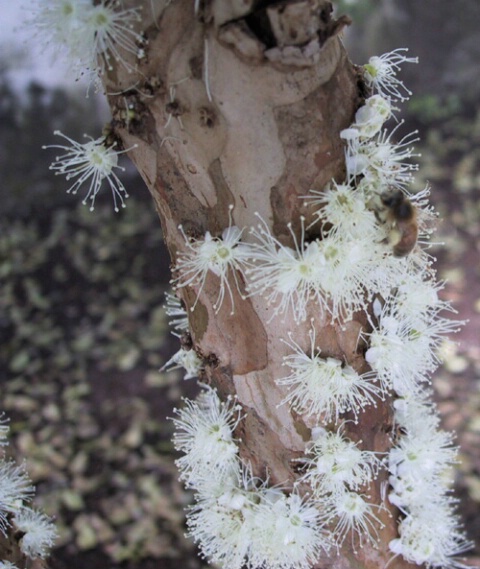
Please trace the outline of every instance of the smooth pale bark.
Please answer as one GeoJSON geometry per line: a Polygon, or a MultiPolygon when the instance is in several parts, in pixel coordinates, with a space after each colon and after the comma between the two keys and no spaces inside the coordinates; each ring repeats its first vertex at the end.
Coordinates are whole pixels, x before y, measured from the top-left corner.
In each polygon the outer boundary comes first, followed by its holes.
{"type": "MultiPolygon", "coordinates": [[[[130,2],[143,7],[141,29],[149,42],[139,73],[129,73],[119,65],[104,81],[113,117],[113,131],[127,148],[138,145],[128,153],[144,179],[154,199],[174,266],[178,254],[186,250],[185,240],[178,228],[180,223],[189,237],[219,236],[229,224],[229,204],[233,205],[233,223],[241,228],[258,224],[257,211],[282,243],[293,245],[287,225],[290,221],[300,237],[300,215],[306,216],[308,226],[312,215],[301,198],[312,188],[322,190],[332,178],[342,182],[345,176],[344,149],[338,132],[349,126],[366,93],[360,74],[347,57],[339,35],[349,19],[333,20],[328,0],[295,0],[276,3],[262,1],[263,10],[256,10],[254,0],[205,0],[194,14],[194,0],[173,0],[168,3],[158,1],[130,2]]],[[[219,278],[210,273],[189,320],[194,349],[206,364],[203,380],[218,388],[220,395],[236,394],[247,415],[235,435],[241,439],[241,456],[252,463],[254,474],[288,488],[296,478],[294,459],[302,456],[316,418],[294,414],[287,405],[278,406],[286,393],[274,381],[286,375],[281,359],[290,349],[280,341],[292,331],[297,344],[309,346],[308,332],[313,318],[322,354],[346,361],[360,373],[368,370],[358,332],[366,329],[366,314],[358,313],[350,322],[333,321],[314,304],[302,325],[295,325],[291,316],[271,318],[272,309],[259,295],[243,301],[233,285],[236,311],[231,316],[228,296],[218,314],[213,307],[218,295],[219,278]]],[[[383,568],[391,557],[387,543],[396,536],[396,521],[385,508],[377,514],[385,525],[378,550],[368,544],[354,552],[349,535],[339,555],[323,560],[317,567],[383,568]]],[[[390,447],[391,406],[389,401],[362,412],[358,424],[347,423],[346,434],[366,449],[384,452],[390,447]]],[[[381,504],[381,486],[388,477],[384,471],[368,492],[373,502],[381,504]]],[[[194,305],[198,291],[194,286],[178,289],[188,310],[194,305]]],[[[388,565],[392,569],[409,565],[397,558],[388,565]]],[[[308,238],[318,236],[318,223],[308,238]]]]}

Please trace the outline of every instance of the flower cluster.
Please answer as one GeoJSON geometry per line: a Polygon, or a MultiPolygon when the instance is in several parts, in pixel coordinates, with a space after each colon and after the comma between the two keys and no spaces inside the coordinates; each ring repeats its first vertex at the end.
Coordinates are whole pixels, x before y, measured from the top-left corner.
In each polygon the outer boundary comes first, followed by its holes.
{"type": "Polygon", "coordinates": [[[382,528],[382,524],[373,511],[379,507],[368,502],[368,496],[361,492],[375,479],[382,464],[374,452],[359,449],[357,445],[344,436],[341,428],[336,432],[329,432],[319,428],[314,439],[307,450],[307,458],[303,459],[306,471],[297,481],[308,483],[312,489],[316,503],[320,505],[328,522],[334,521],[335,525],[333,534],[338,547],[342,544],[347,534],[352,532],[352,545],[354,535],[357,535],[361,547],[364,537],[375,546],[378,538],[377,526],[382,528]]]}
{"type": "Polygon", "coordinates": [[[398,127],[390,133],[383,131],[374,138],[365,138],[358,135],[359,131],[351,128],[341,132],[341,136],[347,142],[346,157],[346,164],[348,175],[353,177],[363,176],[363,186],[373,194],[387,187],[393,187],[405,191],[407,187],[413,180],[413,172],[418,170],[418,165],[409,161],[415,156],[412,144],[418,140],[415,131],[405,136],[397,143],[393,143],[392,138],[398,127]]]}
{"type": "Polygon", "coordinates": [[[32,486],[24,465],[19,466],[12,462],[2,458],[0,465],[0,530],[6,535],[6,530],[9,525],[8,519],[8,515],[17,511],[23,501],[29,501],[34,493],[34,487],[32,486]]]}
{"type": "MultiPolygon", "coordinates": [[[[381,242],[380,236],[372,241],[372,233],[366,232],[360,236],[358,227],[351,230],[359,236],[354,238],[334,228],[320,238],[307,243],[304,239],[302,218],[302,239],[298,243],[289,225],[295,244],[295,249],[282,245],[270,232],[264,222],[250,232],[258,240],[250,246],[255,255],[253,266],[246,270],[250,295],[259,294],[265,297],[274,307],[271,317],[281,314],[300,322],[306,319],[308,306],[315,302],[331,315],[333,319],[341,318],[349,319],[355,311],[366,308],[373,294],[389,290],[395,281],[395,276],[401,274],[402,263],[391,263],[391,254],[381,242]],[[378,266],[385,266],[387,270],[379,271],[378,266]]],[[[342,200],[333,195],[330,202],[340,204],[342,200]]],[[[372,229],[376,228],[372,216],[372,229]]],[[[331,193],[336,194],[336,189],[332,189],[331,193]]]]}
{"type": "Polygon", "coordinates": [[[14,526],[24,535],[21,539],[21,551],[28,557],[33,559],[38,558],[44,558],[48,553],[51,547],[54,545],[57,533],[51,519],[43,513],[29,508],[24,507],[17,510],[14,515],[13,520],[14,526]]]}
{"type": "MultiPolygon", "coordinates": [[[[438,429],[438,417],[426,400],[425,386],[439,363],[439,348],[445,334],[456,331],[461,323],[442,316],[452,308],[438,296],[443,284],[436,281],[427,250],[435,215],[428,203],[429,188],[413,195],[407,191],[417,167],[413,162],[416,131],[396,143],[392,142],[399,124],[390,134],[383,126],[396,110],[394,103],[405,100],[410,94],[397,77],[400,62],[416,62],[398,50],[370,60],[365,69],[365,82],[375,91],[357,111],[352,125],[339,133],[345,144],[346,179],[341,183],[334,180],[324,190],[312,190],[304,198],[313,220],[308,229],[302,216],[297,230],[289,223],[282,237],[274,236],[267,222],[257,214],[259,222],[246,233],[231,223],[221,236],[187,237],[182,231],[187,249],[178,255],[173,282],[175,288],[192,287],[196,294],[192,311],[203,294],[211,294],[207,283],[219,282],[213,308],[218,312],[226,295],[234,312],[234,283],[240,299],[261,295],[269,306],[272,319],[279,316],[299,324],[317,309],[335,319],[348,319],[360,309],[368,313],[369,329],[361,334],[370,371],[361,374],[348,363],[324,353],[316,345],[315,319],[311,320],[307,345],[291,331],[283,342],[287,349],[282,361],[289,373],[275,382],[286,394],[281,402],[316,425],[301,460],[302,469],[290,496],[252,477],[249,468],[241,462],[233,432],[241,419],[231,402],[220,403],[214,391],[203,394],[198,402],[189,402],[176,420],[175,447],[186,454],[178,462],[184,480],[196,493],[196,504],[187,516],[190,532],[208,559],[225,567],[304,568],[332,543],[339,548],[350,534],[353,548],[366,542],[377,545],[384,506],[373,503],[368,492],[380,469],[389,466],[390,502],[400,509],[399,536],[389,544],[393,555],[401,554],[407,561],[432,567],[462,567],[455,557],[470,547],[462,531],[444,483],[444,470],[456,461],[451,435],[438,429]],[[356,423],[366,407],[388,397],[395,396],[395,421],[401,430],[385,459],[344,436],[345,414],[350,413],[356,423]],[[297,492],[309,486],[308,500],[297,492]],[[313,238],[306,239],[306,231],[314,228],[313,238]],[[431,496],[430,505],[425,506],[426,495],[431,496]]],[[[169,363],[178,363],[185,356],[175,355],[169,363]]],[[[185,312],[178,313],[184,326],[185,312]]]]}
{"type": "MultiPolygon", "coordinates": [[[[109,1],[103,0],[94,3],[89,0],[45,0],[33,6],[33,14],[30,23],[36,30],[44,45],[51,47],[61,55],[67,55],[71,66],[79,76],[87,73],[99,86],[101,75],[120,64],[130,72],[136,69],[136,61],[144,56],[144,38],[134,30],[134,24],[140,20],[139,10],[135,8],[124,9],[118,0],[109,1]]],[[[79,188],[85,184],[89,187],[83,203],[89,203],[93,212],[96,197],[103,180],[107,180],[112,193],[115,211],[119,212],[119,206],[125,207],[125,200],[128,195],[121,181],[115,173],[114,168],[125,170],[118,165],[118,156],[126,151],[115,150],[113,146],[107,145],[105,137],[93,138],[82,144],[57,131],[54,133],[63,136],[71,146],[48,146],[66,151],[63,155],[57,157],[50,167],[57,174],[65,175],[67,180],[75,180],[67,193],[76,194],[79,188]]]]}
{"type": "Polygon", "coordinates": [[[455,501],[449,494],[446,473],[456,460],[456,449],[453,445],[452,435],[438,429],[439,418],[431,405],[417,398],[402,398],[395,401],[395,419],[403,433],[389,453],[388,466],[390,474],[389,481],[392,489],[388,499],[403,512],[404,516],[399,525],[399,537],[389,542],[390,550],[396,555],[400,554],[408,561],[419,565],[425,564],[429,567],[464,567],[456,558],[473,545],[466,539],[455,511],[455,501]]]}
{"type": "MultiPolygon", "coordinates": [[[[135,24],[141,20],[139,8],[124,8],[119,0],[100,0],[96,3],[89,0],[43,0],[33,4],[30,23],[45,46],[51,47],[61,55],[67,55],[70,65],[78,75],[88,74],[97,86],[101,86],[101,76],[120,65],[130,72],[136,70],[138,61],[145,56],[145,38],[134,30],[135,24]]],[[[67,192],[74,194],[85,184],[88,188],[83,204],[89,203],[93,212],[96,197],[103,180],[107,180],[112,193],[115,211],[119,212],[119,207],[125,207],[125,200],[128,195],[121,181],[113,169],[125,170],[118,165],[118,156],[128,150],[117,150],[102,136],[96,139],[90,137],[83,145],[57,131],[54,133],[63,136],[70,145],[54,145],[43,148],[58,148],[66,152],[62,155],[57,157],[50,167],[56,174],[65,175],[67,180],[75,180],[67,192]]]]}
{"type": "MultiPolygon", "coordinates": [[[[0,462],[0,531],[6,538],[11,527],[20,534],[19,543],[20,549],[25,556],[32,559],[43,558],[47,555],[49,550],[54,544],[57,533],[51,519],[41,512],[36,511],[25,505],[32,499],[35,490],[29,478],[24,465],[17,465],[13,462],[5,459],[2,455],[0,462]]],[[[2,439],[5,439],[8,429],[6,421],[2,419],[1,423],[2,439]]],[[[0,560],[0,567],[11,568],[15,569],[15,565],[8,561],[0,560]]],[[[2,445],[9,444],[2,441],[2,445]]]]}
{"type": "Polygon", "coordinates": [[[197,541],[204,556],[211,562],[234,569],[241,569],[244,565],[269,569],[308,569],[332,544],[330,535],[322,521],[322,517],[312,500],[303,498],[295,491],[287,495],[278,488],[269,488],[267,484],[254,477],[249,468],[240,461],[234,432],[241,419],[241,409],[233,401],[221,402],[214,390],[208,388],[194,401],[185,400],[186,406],[181,410],[175,412],[177,416],[173,419],[176,429],[173,441],[176,449],[184,453],[177,461],[183,481],[195,491],[196,503],[188,512],[187,521],[190,535],[197,541]]]}
{"type": "Polygon", "coordinates": [[[114,63],[122,66],[132,72],[136,67],[136,60],[144,57],[144,38],[134,30],[134,24],[140,20],[139,10],[135,8],[124,9],[118,0],[111,1],[103,0],[93,3],[89,0],[44,0],[34,7],[33,16],[30,23],[35,28],[43,44],[68,57],[69,63],[78,74],[89,73],[93,79],[109,70],[113,69],[114,63]],[[133,57],[134,63],[130,62],[133,57]]]}
{"type": "Polygon", "coordinates": [[[409,161],[414,155],[411,144],[416,140],[414,132],[396,144],[391,141],[396,129],[390,134],[381,128],[391,114],[391,101],[378,94],[370,97],[356,113],[355,122],[340,134],[345,141],[346,182],[339,184],[334,179],[325,191],[312,190],[304,197],[320,227],[320,237],[309,242],[305,240],[304,223],[301,219],[301,239],[297,240],[290,224],[288,228],[295,248],[283,245],[272,234],[264,221],[250,231],[256,242],[252,244],[253,266],[246,271],[249,294],[260,294],[275,306],[273,315],[289,313],[297,322],[305,320],[308,306],[314,301],[331,314],[332,318],[349,318],[356,310],[366,310],[375,295],[387,296],[408,269],[409,261],[397,257],[406,256],[414,249],[418,232],[428,237],[432,212],[425,202],[426,190],[417,197],[410,195],[406,188],[418,166],[409,161]],[[394,210],[385,205],[385,196],[397,191],[396,201],[411,205],[412,219],[396,219],[394,210]]]}
{"type": "Polygon", "coordinates": [[[239,423],[241,416],[241,408],[232,403],[222,403],[213,389],[208,388],[200,394],[196,401],[185,400],[185,407],[180,410],[175,410],[176,416],[173,420],[176,429],[173,442],[176,449],[185,454],[177,461],[177,465],[188,485],[195,488],[200,486],[208,480],[212,471],[218,472],[222,477],[237,471],[238,463],[238,449],[233,436],[233,432],[239,423]]]}
{"type": "Polygon", "coordinates": [[[392,389],[400,396],[407,396],[421,391],[423,383],[429,383],[429,376],[438,366],[440,362],[438,353],[442,338],[446,334],[457,331],[461,322],[448,319],[439,315],[440,311],[449,308],[449,304],[438,300],[437,293],[441,285],[424,275],[407,273],[399,283],[398,289],[388,297],[377,317],[378,323],[370,334],[364,335],[370,347],[365,356],[367,361],[387,389],[392,389]]]}

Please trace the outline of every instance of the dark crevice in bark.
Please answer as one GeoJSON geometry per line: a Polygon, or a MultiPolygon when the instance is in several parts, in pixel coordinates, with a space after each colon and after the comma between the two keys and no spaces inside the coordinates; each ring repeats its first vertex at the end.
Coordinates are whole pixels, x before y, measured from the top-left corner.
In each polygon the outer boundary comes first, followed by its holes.
{"type": "Polygon", "coordinates": [[[269,48],[276,47],[277,42],[270,24],[270,22],[265,9],[261,9],[252,13],[245,17],[245,21],[248,27],[259,40],[264,44],[267,49],[269,48]]]}
{"type": "Polygon", "coordinates": [[[262,0],[255,3],[254,9],[244,16],[227,21],[222,24],[224,28],[230,25],[241,27],[245,26],[245,33],[250,34],[263,45],[265,50],[288,45],[302,48],[317,37],[321,46],[331,37],[337,35],[346,26],[352,22],[348,16],[342,16],[338,19],[333,18],[333,8],[330,2],[319,0],[262,0]]]}

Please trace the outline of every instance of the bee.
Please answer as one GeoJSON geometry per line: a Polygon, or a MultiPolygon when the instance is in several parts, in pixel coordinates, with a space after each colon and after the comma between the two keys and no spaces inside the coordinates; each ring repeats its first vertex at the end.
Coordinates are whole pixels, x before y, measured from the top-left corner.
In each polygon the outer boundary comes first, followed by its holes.
{"type": "Polygon", "coordinates": [[[418,234],[417,212],[416,208],[406,196],[399,190],[395,190],[385,192],[379,196],[379,203],[374,206],[375,213],[380,222],[388,224],[389,228],[388,241],[392,247],[394,256],[399,257],[405,257],[413,250],[417,242],[418,234]]]}

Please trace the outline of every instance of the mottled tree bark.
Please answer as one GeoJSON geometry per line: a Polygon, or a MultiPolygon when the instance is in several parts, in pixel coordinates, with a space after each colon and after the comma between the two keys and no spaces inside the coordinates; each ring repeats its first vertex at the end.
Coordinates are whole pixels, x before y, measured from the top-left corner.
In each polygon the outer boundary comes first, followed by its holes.
{"type": "MultiPolygon", "coordinates": [[[[185,240],[178,228],[180,223],[189,237],[203,237],[207,230],[217,237],[229,224],[229,204],[233,204],[233,223],[241,228],[257,225],[257,211],[282,243],[292,245],[287,223],[300,235],[300,216],[305,215],[307,227],[312,215],[301,198],[312,188],[322,190],[332,178],[341,181],[345,178],[344,151],[339,132],[350,125],[365,94],[361,76],[348,58],[341,41],[341,32],[349,18],[334,19],[328,0],[204,0],[195,14],[193,0],[147,1],[129,3],[142,6],[142,28],[148,42],[140,73],[128,73],[118,66],[104,81],[113,115],[113,131],[127,148],[138,145],[128,153],[146,182],[156,204],[174,268],[177,255],[185,250],[185,240]]],[[[216,314],[214,307],[218,292],[218,278],[210,273],[194,311],[188,313],[194,349],[205,363],[205,378],[224,396],[236,393],[246,415],[236,434],[241,440],[241,456],[252,463],[254,474],[289,488],[297,476],[293,460],[303,455],[314,423],[311,417],[295,415],[286,405],[278,406],[286,393],[274,381],[286,374],[281,362],[288,349],[280,340],[291,331],[299,345],[308,346],[308,333],[313,317],[322,354],[346,361],[360,373],[368,370],[359,331],[368,330],[366,314],[358,313],[348,322],[334,321],[313,304],[304,324],[296,325],[290,315],[271,318],[271,308],[259,295],[243,300],[234,288],[235,314],[226,305],[216,314]]],[[[348,537],[339,555],[322,560],[318,567],[345,568],[384,568],[391,556],[387,543],[396,536],[395,513],[384,509],[379,514],[385,525],[378,550],[367,544],[355,552],[348,537]]],[[[358,424],[347,422],[346,434],[364,448],[384,453],[390,447],[391,413],[389,400],[361,413],[358,424]]],[[[185,286],[178,291],[188,310],[193,306],[199,290],[185,286]]],[[[381,486],[388,474],[382,473],[369,491],[373,502],[381,504],[381,486]]],[[[390,569],[409,565],[400,559],[393,560],[390,569]]],[[[308,238],[318,237],[318,223],[312,231],[308,238]]]]}
{"type": "Polygon", "coordinates": [[[21,551],[19,543],[20,536],[13,535],[9,534],[5,536],[1,531],[0,534],[0,561],[8,561],[21,567],[26,566],[27,561],[26,558],[21,551]]]}

